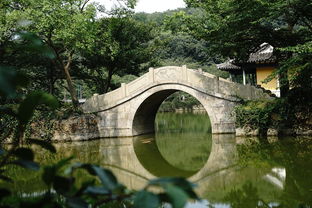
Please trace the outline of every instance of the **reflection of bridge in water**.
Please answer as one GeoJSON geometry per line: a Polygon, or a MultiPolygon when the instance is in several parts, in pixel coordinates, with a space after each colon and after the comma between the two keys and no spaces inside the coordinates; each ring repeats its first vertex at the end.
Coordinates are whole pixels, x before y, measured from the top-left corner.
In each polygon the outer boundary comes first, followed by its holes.
{"type": "MultiPolygon", "coordinates": [[[[157,158],[158,164],[155,164],[157,170],[153,169],[153,164],[147,164],[145,160],[142,165],[142,157],[144,157],[144,152],[142,155],[142,148],[138,152],[135,148],[141,148],[142,142],[146,142],[149,140],[146,137],[142,140],[139,138],[133,140],[133,138],[109,139],[104,139],[99,146],[99,153],[102,154],[102,158],[101,165],[105,166],[112,170],[120,182],[131,189],[140,189],[144,187],[150,179],[162,176],[162,171],[172,176],[189,176],[187,179],[199,185],[196,190],[200,196],[213,201],[218,201],[223,198],[225,193],[232,189],[236,186],[240,186],[244,182],[248,181],[263,180],[263,176],[267,174],[268,170],[262,170],[247,168],[242,168],[236,164],[237,160],[236,141],[233,135],[227,134],[229,135],[213,135],[211,153],[205,165],[197,172],[193,172],[182,170],[169,164],[162,156],[159,152],[152,150],[154,152],[152,156],[157,158]]],[[[147,143],[143,145],[150,145],[147,143]]]]}
{"type": "MultiPolygon", "coordinates": [[[[235,139],[234,139],[233,135],[214,135],[212,142],[212,149],[208,160],[202,169],[196,173],[189,171],[185,171],[172,166],[164,159],[160,153],[154,153],[158,161],[157,167],[161,166],[163,170],[159,170],[159,174],[164,171],[166,175],[176,176],[189,176],[188,179],[193,182],[198,184],[202,187],[210,186],[211,181],[210,178],[216,178],[220,177],[220,180],[224,180],[227,174],[231,169],[235,169],[236,153],[235,139]]],[[[155,175],[150,172],[156,172],[150,167],[145,167],[140,161],[140,157],[145,155],[136,154],[136,149],[140,144],[140,138],[133,143],[132,139],[126,138],[121,140],[122,145],[118,146],[118,148],[109,148],[105,147],[100,151],[105,159],[105,165],[110,167],[121,182],[131,189],[139,189],[144,187],[149,179],[162,176],[163,175],[155,175]],[[115,156],[119,155],[119,157],[115,156]]],[[[153,166],[153,164],[147,164],[145,165],[153,166]]]]}
{"type": "MultiPolygon", "coordinates": [[[[199,171],[181,170],[180,166],[174,167],[172,161],[168,161],[155,146],[155,142],[153,137],[122,138],[116,139],[116,138],[96,140],[87,142],[62,143],[56,144],[58,152],[64,157],[74,155],[76,155],[78,160],[82,162],[97,164],[104,166],[112,170],[120,182],[130,189],[138,190],[144,187],[150,179],[165,176],[185,176],[188,180],[197,184],[196,192],[203,198],[208,200],[213,203],[223,203],[225,196],[229,194],[233,189],[241,189],[246,183],[251,182],[253,186],[257,188],[260,197],[265,200],[272,201],[286,189],[286,172],[284,168],[277,169],[273,167],[242,167],[238,162],[237,140],[234,135],[228,134],[220,135],[212,135],[212,141],[210,155],[206,162],[199,171]],[[282,171],[284,176],[279,178],[275,171],[282,171]]],[[[169,144],[168,148],[172,148],[169,144]]],[[[191,147],[187,146],[186,149],[191,147]]]]}

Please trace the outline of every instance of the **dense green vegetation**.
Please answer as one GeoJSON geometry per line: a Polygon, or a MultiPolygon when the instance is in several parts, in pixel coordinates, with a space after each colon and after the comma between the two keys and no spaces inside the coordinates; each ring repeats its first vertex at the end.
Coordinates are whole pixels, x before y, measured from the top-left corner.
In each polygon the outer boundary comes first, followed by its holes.
{"type": "MultiPolygon", "coordinates": [[[[12,68],[0,67],[0,97],[5,101],[11,101],[11,103],[5,103],[0,105],[1,118],[1,124],[8,116],[8,120],[15,121],[7,135],[11,141],[12,145],[1,146],[0,151],[0,179],[5,182],[12,183],[22,178],[14,178],[16,172],[19,172],[17,168],[10,168],[16,166],[34,171],[40,171],[41,178],[46,188],[40,193],[31,193],[29,198],[23,194],[19,195],[8,188],[0,188],[0,207],[76,207],[134,207],[138,208],[151,207],[160,207],[164,203],[169,203],[175,208],[183,208],[189,198],[194,199],[199,199],[193,190],[193,185],[182,178],[162,178],[150,180],[142,190],[133,191],[128,189],[123,185],[119,183],[115,175],[109,170],[98,165],[87,163],[76,162],[71,164],[73,156],[62,158],[58,161],[40,166],[35,155],[35,151],[38,151],[34,145],[46,149],[52,153],[56,153],[55,147],[51,144],[43,139],[33,139],[33,135],[27,135],[26,130],[36,110],[46,108],[49,110],[57,108],[59,104],[56,98],[46,92],[40,91],[25,92],[30,80],[27,75],[12,68]],[[89,175],[81,182],[81,171],[83,171],[83,175],[89,175]],[[151,190],[156,188],[160,190],[156,193],[151,190]]],[[[28,40],[37,46],[35,48],[41,50],[43,46],[39,38],[32,36],[28,40]]],[[[31,177],[21,179],[31,180],[31,177]]],[[[29,34],[25,32],[24,35],[28,36],[29,34]]]]}
{"type": "Polygon", "coordinates": [[[303,132],[312,128],[311,118],[312,116],[312,111],[311,113],[312,105],[311,98],[309,98],[310,92],[306,91],[307,94],[302,94],[302,89],[297,89],[301,91],[297,91],[292,90],[287,97],[278,99],[269,100],[243,101],[241,105],[237,106],[235,110],[236,116],[236,125],[239,127],[243,127],[252,130],[259,129],[261,135],[266,135],[269,128],[275,129],[281,134],[296,134],[296,130],[300,133],[301,130],[303,132]],[[287,130],[292,130],[288,133],[287,130]]]}
{"type": "Polygon", "coordinates": [[[275,55],[278,62],[279,66],[274,75],[278,74],[280,77],[280,83],[283,96],[286,96],[289,90],[289,86],[293,88],[300,87],[311,88],[311,53],[312,49],[311,44],[312,30],[311,26],[312,22],[312,16],[311,11],[312,5],[309,0],[300,0],[288,1],[276,0],[272,1],[268,0],[260,1],[254,0],[250,1],[244,0],[216,0],[218,1],[206,0],[199,1],[193,0],[186,0],[188,6],[203,8],[207,14],[203,17],[206,23],[205,27],[199,24],[194,30],[195,34],[211,43],[211,48],[218,53],[228,57],[243,60],[248,59],[249,54],[259,47],[263,42],[267,42],[275,48],[275,55]]]}
{"type": "MultiPolygon", "coordinates": [[[[118,75],[135,74],[137,75],[149,65],[149,61],[152,60],[151,54],[153,50],[148,43],[153,38],[151,27],[142,24],[130,18],[130,16],[116,11],[115,14],[108,18],[97,19],[96,16],[97,9],[96,5],[86,3],[89,1],[79,0],[72,1],[68,0],[61,1],[57,0],[36,2],[36,1],[29,0],[27,1],[6,1],[2,3],[1,10],[1,31],[0,35],[1,45],[1,65],[10,65],[18,68],[24,71],[31,76],[33,89],[43,89],[62,99],[64,91],[68,91],[73,104],[77,107],[78,103],[77,90],[77,84],[86,83],[93,83],[91,91],[101,93],[108,91],[111,87],[110,85],[112,76],[118,72],[118,75]],[[50,57],[44,57],[33,50],[21,50],[22,43],[16,39],[16,33],[25,31],[26,30],[31,34],[38,35],[46,47],[51,50],[50,57]],[[145,66],[140,67],[140,64],[145,64],[145,66]],[[99,86],[95,89],[92,89],[95,86],[99,86]],[[66,86],[62,80],[65,80],[66,86]]],[[[43,50],[41,54],[46,53],[43,50]]]]}
{"type": "Polygon", "coordinates": [[[290,127],[296,128],[302,122],[304,129],[311,129],[311,106],[312,100],[311,96],[312,90],[312,22],[312,3],[308,0],[297,0],[291,1],[273,0],[275,1],[267,0],[262,1],[254,0],[216,0],[186,0],[188,7],[193,7],[203,10],[202,15],[195,17],[184,12],[178,13],[171,17],[170,23],[174,26],[180,25],[180,30],[191,31],[192,36],[196,38],[205,40],[209,45],[209,50],[222,57],[226,57],[234,59],[238,62],[245,62],[249,58],[249,54],[255,51],[262,43],[266,42],[274,47],[274,56],[278,65],[275,71],[266,81],[278,76],[282,97],[279,101],[265,103],[265,100],[259,109],[259,101],[248,103],[237,110],[238,121],[240,126],[246,125],[256,128],[262,128],[270,126],[273,120],[279,120],[279,128],[290,127]],[[178,22],[185,22],[182,27],[178,22]]]}

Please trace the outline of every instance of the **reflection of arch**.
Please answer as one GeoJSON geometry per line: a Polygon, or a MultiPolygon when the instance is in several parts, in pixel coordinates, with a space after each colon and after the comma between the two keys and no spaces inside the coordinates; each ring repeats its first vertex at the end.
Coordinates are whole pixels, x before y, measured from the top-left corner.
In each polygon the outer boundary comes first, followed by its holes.
{"type": "Polygon", "coordinates": [[[135,138],[134,139],[134,150],[137,158],[141,164],[146,170],[152,174],[157,177],[164,177],[168,176],[177,177],[188,177],[196,173],[196,171],[188,171],[180,169],[174,167],[165,160],[159,151],[157,147],[154,139],[154,135],[147,135],[135,138]],[[144,140],[148,142],[148,144],[144,144],[144,140]]]}
{"type": "MultiPolygon", "coordinates": [[[[104,145],[99,145],[101,154],[103,157],[102,163],[112,169],[119,179],[130,188],[143,187],[144,181],[160,176],[164,176],[164,173],[160,173],[160,171],[172,171],[171,173],[178,175],[178,171],[183,171],[173,167],[164,160],[157,149],[155,150],[153,146],[149,143],[152,138],[146,135],[135,138],[123,138],[119,140],[113,139],[103,140],[104,145]],[[153,169],[154,161],[149,161],[149,158],[143,158],[147,156],[146,152],[151,153],[150,157],[158,157],[159,160],[163,160],[160,163],[164,169],[157,170],[153,169]],[[139,142],[140,138],[145,138],[144,140],[146,143],[142,150],[142,143],[139,142]],[[108,148],[106,143],[110,143],[115,148],[108,148]],[[144,153],[140,152],[140,151],[147,151],[144,153]]],[[[212,139],[212,149],[208,160],[202,169],[196,173],[184,171],[184,172],[180,172],[180,176],[188,176],[193,175],[187,179],[197,183],[201,186],[213,182],[209,180],[212,176],[213,179],[218,178],[215,182],[219,183],[220,178],[234,171],[236,156],[235,138],[230,135],[215,135],[212,139]]],[[[156,169],[158,164],[156,164],[156,169]]]]}
{"type": "Polygon", "coordinates": [[[152,132],[155,115],[159,106],[164,99],[176,91],[182,91],[191,95],[199,101],[205,108],[211,120],[212,133],[235,133],[235,119],[232,112],[237,102],[237,96],[247,99],[253,99],[269,96],[261,91],[263,90],[250,86],[246,86],[223,79],[210,74],[181,67],[168,66],[156,69],[152,69],[147,73],[127,84],[124,84],[119,88],[111,92],[101,95],[95,95],[86,101],[83,107],[85,113],[97,113],[101,119],[98,123],[99,137],[112,137],[133,136],[152,132]]]}

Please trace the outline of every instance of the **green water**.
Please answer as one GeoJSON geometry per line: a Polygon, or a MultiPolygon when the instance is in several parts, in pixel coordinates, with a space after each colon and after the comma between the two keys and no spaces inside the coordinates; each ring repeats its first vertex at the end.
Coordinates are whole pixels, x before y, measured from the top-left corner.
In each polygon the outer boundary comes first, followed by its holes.
{"type": "MultiPolygon", "coordinates": [[[[139,189],[144,187],[148,180],[156,177],[173,176],[185,177],[198,185],[195,191],[205,200],[200,203],[191,203],[187,207],[214,207],[219,208],[230,207],[234,208],[271,207],[312,207],[312,137],[296,137],[263,139],[255,138],[236,138],[232,135],[210,135],[211,129],[209,120],[206,114],[197,114],[185,113],[181,114],[169,113],[157,114],[155,125],[157,131],[155,135],[146,135],[133,138],[103,139],[85,142],[61,143],[55,144],[58,154],[52,154],[36,148],[36,160],[42,164],[50,164],[63,158],[74,155],[77,161],[97,164],[111,169],[117,177],[119,181],[131,189],[139,189]]],[[[41,172],[34,172],[11,166],[7,171],[15,180],[15,184],[0,183],[0,187],[8,187],[18,195],[26,195],[39,194],[47,189],[40,178],[41,172]]],[[[88,179],[83,172],[78,172],[78,184],[88,179]]]]}

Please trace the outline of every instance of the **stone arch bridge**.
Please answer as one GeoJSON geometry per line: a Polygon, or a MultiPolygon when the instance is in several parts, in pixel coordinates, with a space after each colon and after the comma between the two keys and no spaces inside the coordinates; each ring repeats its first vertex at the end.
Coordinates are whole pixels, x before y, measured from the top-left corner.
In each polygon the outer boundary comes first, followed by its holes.
{"type": "Polygon", "coordinates": [[[98,129],[99,137],[113,137],[134,136],[154,132],[154,120],[159,107],[166,98],[177,91],[182,91],[191,95],[201,103],[207,112],[211,122],[212,128],[212,133],[235,133],[235,117],[233,113],[234,108],[238,103],[237,97],[248,99],[254,99],[268,97],[270,96],[262,91],[264,90],[248,85],[244,85],[232,82],[202,71],[189,69],[184,66],[180,67],[172,66],[168,66],[155,69],[151,68],[148,73],[127,84],[122,84],[120,88],[102,95],[94,95],[83,104],[83,109],[85,113],[94,113],[99,116],[98,129]]]}

